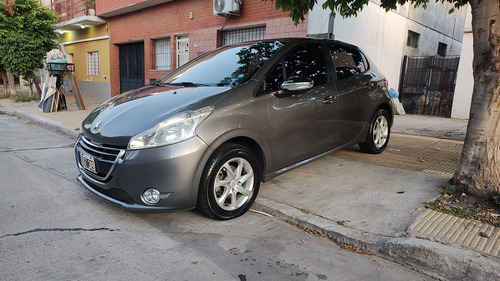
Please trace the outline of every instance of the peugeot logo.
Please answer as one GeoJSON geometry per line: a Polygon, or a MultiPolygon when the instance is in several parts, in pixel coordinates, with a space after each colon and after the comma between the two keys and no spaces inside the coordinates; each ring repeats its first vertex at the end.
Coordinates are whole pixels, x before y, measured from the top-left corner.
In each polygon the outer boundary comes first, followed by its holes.
{"type": "Polygon", "coordinates": [[[91,132],[95,134],[98,132],[102,123],[102,121],[100,120],[95,123],[93,125],[91,129],[91,132]]]}

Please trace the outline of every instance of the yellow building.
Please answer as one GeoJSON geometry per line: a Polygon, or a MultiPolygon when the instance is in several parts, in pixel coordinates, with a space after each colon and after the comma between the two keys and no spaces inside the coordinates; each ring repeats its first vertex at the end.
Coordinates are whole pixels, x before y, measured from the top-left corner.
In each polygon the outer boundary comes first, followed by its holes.
{"type": "Polygon", "coordinates": [[[93,98],[106,99],[110,98],[110,93],[109,34],[108,25],[106,20],[99,17],[95,16],[95,6],[94,1],[82,0],[51,0],[51,9],[56,12],[59,18],[59,22],[56,26],[59,37],[59,44],[60,48],[67,56],[68,62],[74,63],[75,69],[75,76],[78,82],[83,98],[93,98]]]}

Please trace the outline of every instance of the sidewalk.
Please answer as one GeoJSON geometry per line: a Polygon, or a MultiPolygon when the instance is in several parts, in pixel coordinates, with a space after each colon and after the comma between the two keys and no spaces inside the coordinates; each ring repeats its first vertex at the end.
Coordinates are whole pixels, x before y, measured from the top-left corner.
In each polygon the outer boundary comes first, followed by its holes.
{"type": "MultiPolygon", "coordinates": [[[[253,208],[275,216],[279,219],[303,226],[327,235],[342,243],[353,244],[370,253],[396,262],[441,280],[500,280],[500,229],[473,221],[460,219],[425,209],[423,203],[434,199],[440,194],[442,185],[451,177],[449,171],[440,172],[433,168],[409,170],[400,164],[383,165],[381,156],[374,156],[372,161],[357,160],[362,154],[354,150],[346,150],[320,159],[263,184],[253,208]],[[489,238],[484,237],[478,233],[486,233],[489,238]]],[[[381,155],[397,154],[401,144],[421,150],[418,146],[437,147],[434,154],[447,147],[459,149],[465,136],[467,121],[452,119],[410,115],[397,115],[395,121],[388,150],[381,155]]],[[[10,100],[0,100],[0,112],[15,115],[31,121],[52,131],[74,138],[82,120],[102,101],[85,99],[87,110],[77,110],[70,96],[68,98],[69,109],[54,113],[44,113],[38,110],[37,103],[15,103],[10,100]]]]}

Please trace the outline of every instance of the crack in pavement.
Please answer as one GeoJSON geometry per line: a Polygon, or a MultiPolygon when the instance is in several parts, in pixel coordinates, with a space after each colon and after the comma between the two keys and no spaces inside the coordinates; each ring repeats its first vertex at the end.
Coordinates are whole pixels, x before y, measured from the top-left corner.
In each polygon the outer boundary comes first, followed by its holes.
{"type": "Polygon", "coordinates": [[[6,147],[0,147],[0,152],[13,152],[30,151],[47,150],[54,149],[58,149],[65,148],[74,147],[74,143],[70,144],[58,146],[50,147],[43,147],[27,148],[23,148],[13,149],[6,147]]]}
{"type": "Polygon", "coordinates": [[[11,237],[15,237],[33,233],[42,232],[77,232],[81,231],[86,232],[103,231],[107,231],[111,232],[115,231],[119,231],[119,229],[101,228],[92,228],[88,229],[82,228],[53,228],[45,229],[41,228],[38,228],[28,231],[11,234],[7,234],[2,236],[0,236],[0,240],[2,238],[11,237]]]}
{"type": "MultiPolygon", "coordinates": [[[[31,165],[49,173],[66,180],[74,182],[73,177],[69,178],[67,177],[63,174],[58,173],[56,170],[50,169],[39,164],[34,160],[28,157],[29,156],[24,156],[20,153],[16,153],[18,152],[22,152],[30,149],[18,149],[20,150],[16,150],[4,151],[0,150],[0,153],[8,153],[17,158],[27,163],[31,164],[31,165]]],[[[49,149],[66,149],[71,147],[68,145],[64,146],[55,148],[46,148],[49,149]]]]}

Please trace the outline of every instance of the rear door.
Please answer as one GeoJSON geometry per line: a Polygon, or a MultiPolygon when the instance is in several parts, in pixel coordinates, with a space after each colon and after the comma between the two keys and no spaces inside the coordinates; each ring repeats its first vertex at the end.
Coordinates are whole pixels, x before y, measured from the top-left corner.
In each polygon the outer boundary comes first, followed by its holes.
{"type": "Polygon", "coordinates": [[[350,45],[337,43],[329,43],[330,54],[334,64],[337,80],[335,83],[338,93],[338,130],[337,134],[338,140],[338,145],[342,145],[352,141],[358,137],[371,113],[373,100],[379,96],[371,93],[376,90],[377,85],[376,80],[372,73],[368,69],[367,61],[363,54],[355,47],[350,45]]]}
{"type": "Polygon", "coordinates": [[[274,157],[277,165],[276,169],[281,169],[331,149],[335,142],[337,123],[337,104],[334,99],[336,94],[334,85],[330,82],[334,79],[329,71],[331,67],[327,64],[328,54],[326,46],[320,43],[309,43],[300,45],[284,56],[278,64],[266,77],[267,104],[274,157]],[[282,83],[291,78],[310,78],[315,82],[312,88],[305,90],[290,92],[283,91],[281,87],[282,83]]]}

